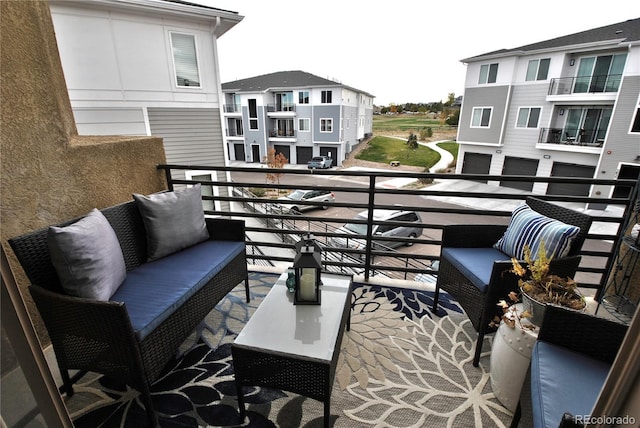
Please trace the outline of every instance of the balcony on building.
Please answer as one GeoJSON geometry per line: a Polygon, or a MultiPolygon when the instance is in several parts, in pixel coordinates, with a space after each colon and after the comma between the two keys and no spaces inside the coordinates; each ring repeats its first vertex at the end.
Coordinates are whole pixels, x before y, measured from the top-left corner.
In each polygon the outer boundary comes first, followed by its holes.
{"type": "Polygon", "coordinates": [[[622,74],[603,74],[574,77],[564,77],[551,79],[547,95],[546,100],[551,102],[556,101],[586,101],[597,102],[608,101],[612,102],[616,99],[622,79],[622,74]]]}
{"type": "Polygon", "coordinates": [[[223,112],[226,114],[236,114],[241,115],[241,105],[239,104],[224,104],[223,107],[223,112]]]}

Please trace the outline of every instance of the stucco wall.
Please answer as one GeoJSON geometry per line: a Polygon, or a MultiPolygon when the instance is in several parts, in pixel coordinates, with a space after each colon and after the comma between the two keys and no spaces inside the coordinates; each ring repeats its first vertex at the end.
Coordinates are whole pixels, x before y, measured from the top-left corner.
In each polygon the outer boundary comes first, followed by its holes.
{"type": "MultiPolygon", "coordinates": [[[[133,192],[147,194],[166,189],[164,175],[154,167],[158,164],[166,162],[162,139],[153,137],[92,137],[78,136],[59,57],[48,3],[44,1],[1,1],[0,60],[0,113],[1,117],[0,152],[1,159],[0,232],[3,247],[22,290],[28,284],[7,243],[7,239],[44,226],[85,214],[94,207],[101,208],[130,200],[133,192]]],[[[36,315],[27,292],[22,292],[32,315],[36,315]]],[[[36,316],[36,326],[41,337],[46,336],[36,316]]]]}

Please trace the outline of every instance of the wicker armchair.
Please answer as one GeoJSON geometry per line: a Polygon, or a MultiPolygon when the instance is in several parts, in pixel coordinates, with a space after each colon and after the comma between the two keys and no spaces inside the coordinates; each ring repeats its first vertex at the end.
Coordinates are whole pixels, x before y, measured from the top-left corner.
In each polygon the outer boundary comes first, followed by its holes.
{"type": "MultiPolygon", "coordinates": [[[[439,294],[440,288],[452,295],[464,309],[478,334],[473,365],[478,366],[485,334],[496,330],[489,325],[491,321],[498,313],[497,301],[504,299],[509,292],[517,290],[517,277],[508,272],[512,265],[510,257],[495,250],[493,246],[502,236],[508,227],[503,225],[450,225],[443,228],[440,262],[432,312],[437,312],[439,294]],[[455,264],[473,267],[479,260],[451,260],[442,252],[447,248],[465,249],[463,248],[488,249],[484,261],[485,265],[480,269],[488,269],[487,263],[492,264],[489,279],[480,288],[476,284],[479,278],[472,278],[455,264]]],[[[561,276],[574,276],[580,262],[579,253],[590,228],[591,216],[544,201],[534,197],[527,197],[526,202],[529,207],[540,214],[580,228],[580,232],[573,241],[567,257],[554,259],[550,265],[551,272],[561,276]]]]}

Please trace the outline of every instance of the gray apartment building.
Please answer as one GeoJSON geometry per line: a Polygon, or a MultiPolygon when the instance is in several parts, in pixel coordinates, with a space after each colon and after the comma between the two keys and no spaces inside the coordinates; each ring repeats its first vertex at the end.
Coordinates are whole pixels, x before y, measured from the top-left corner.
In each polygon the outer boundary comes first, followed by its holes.
{"type": "Polygon", "coordinates": [[[252,162],[263,162],[270,148],[285,156],[290,164],[305,164],[314,156],[324,155],[334,159],[333,166],[341,165],[347,154],[361,141],[372,134],[373,95],[346,85],[302,71],[282,71],[221,84],[224,98],[223,117],[229,160],[252,162]]]}
{"type": "MultiPolygon", "coordinates": [[[[510,49],[494,51],[462,60],[467,66],[464,97],[458,131],[459,152],[458,173],[502,175],[529,175],[547,177],[587,177],[607,179],[637,177],[640,171],[640,18],[510,49]]],[[[611,196],[621,189],[583,185],[556,183],[525,183],[503,182],[505,186],[517,187],[538,194],[611,196]]]]}

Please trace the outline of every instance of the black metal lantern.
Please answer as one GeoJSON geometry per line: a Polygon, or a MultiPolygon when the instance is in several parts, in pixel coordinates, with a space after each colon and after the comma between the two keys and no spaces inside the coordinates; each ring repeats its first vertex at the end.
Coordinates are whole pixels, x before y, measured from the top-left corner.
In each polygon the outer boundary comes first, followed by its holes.
{"type": "Polygon", "coordinates": [[[294,304],[307,305],[319,305],[321,302],[321,292],[320,288],[321,282],[321,273],[322,265],[320,252],[316,251],[313,245],[306,245],[300,247],[298,252],[294,260],[295,283],[294,300],[294,304]]]}
{"type": "Polygon", "coordinates": [[[313,236],[310,232],[304,233],[299,241],[295,243],[296,253],[300,253],[301,248],[307,246],[312,246],[317,253],[322,254],[322,249],[313,236]]]}

